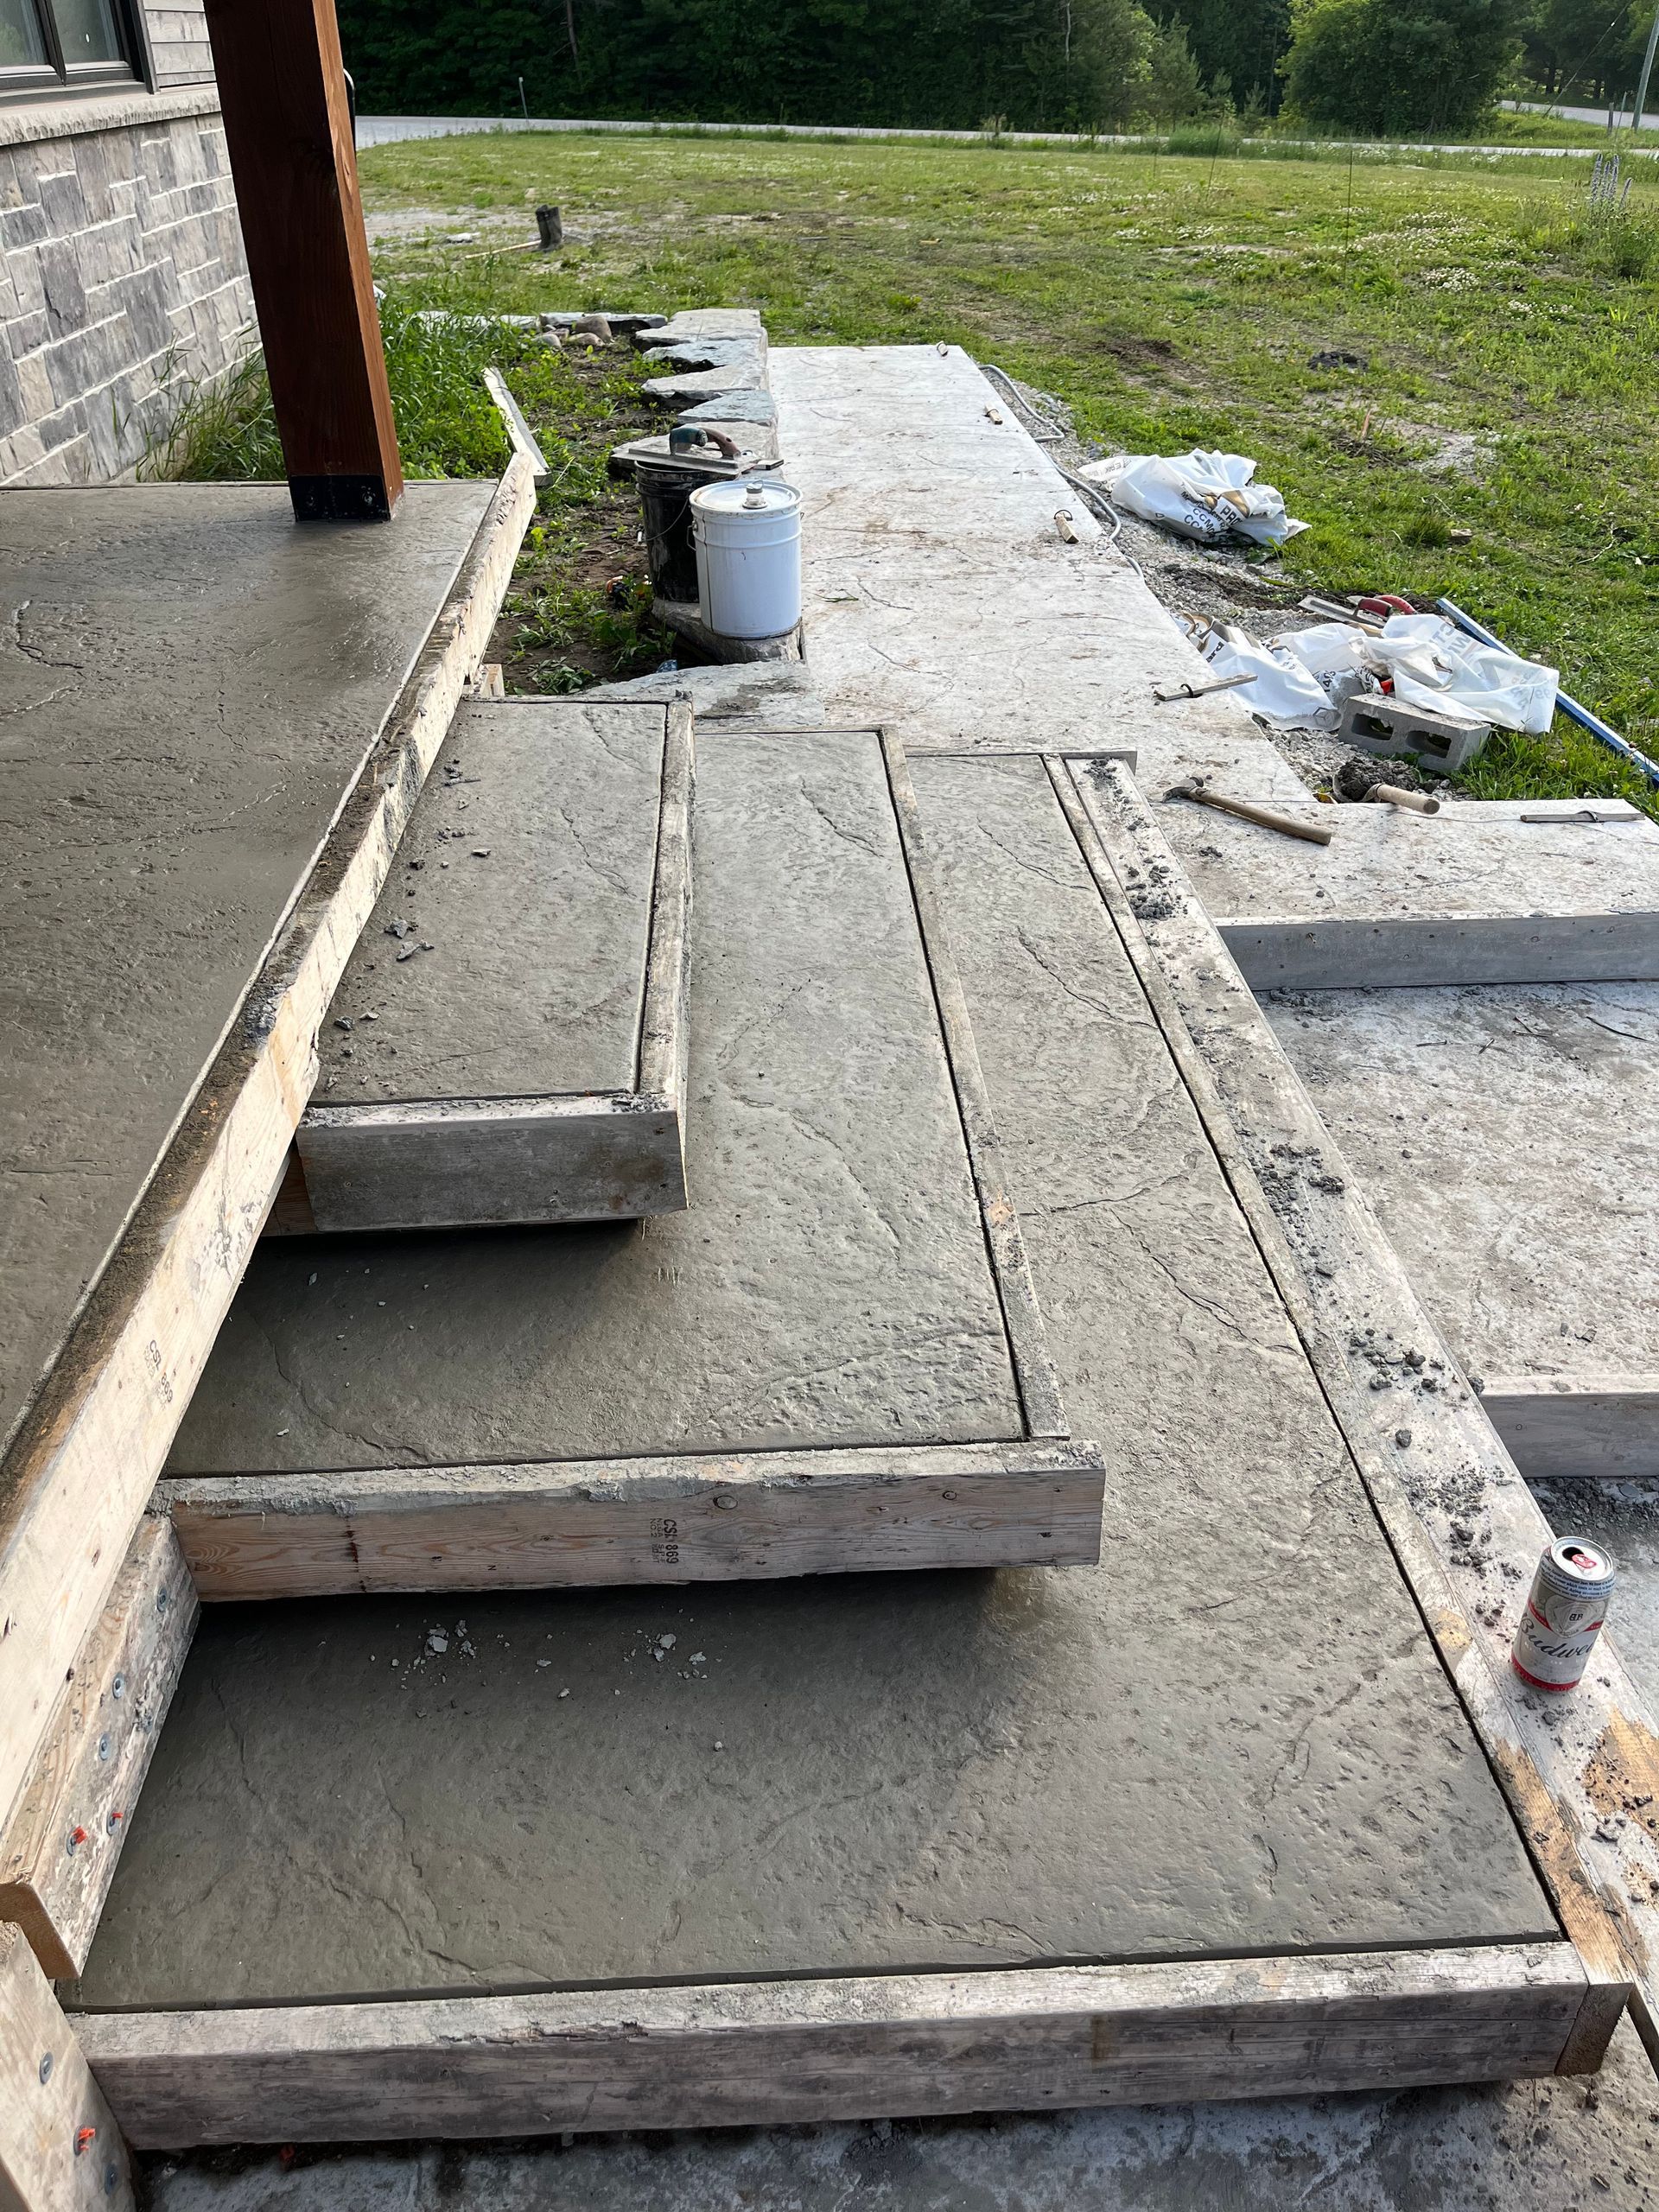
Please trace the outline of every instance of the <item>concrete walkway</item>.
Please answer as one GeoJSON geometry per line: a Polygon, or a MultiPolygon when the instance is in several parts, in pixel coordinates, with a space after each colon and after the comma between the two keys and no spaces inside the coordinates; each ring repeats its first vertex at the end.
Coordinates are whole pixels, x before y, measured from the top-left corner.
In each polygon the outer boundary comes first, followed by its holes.
{"type": "MultiPolygon", "coordinates": [[[[990,143],[982,131],[769,124],[741,124],[508,117],[398,117],[359,115],[355,122],[358,149],[397,142],[481,132],[603,133],[654,136],[671,135],[984,144],[990,143]]],[[[1325,151],[1346,151],[1351,143],[1357,152],[1374,155],[1433,153],[1489,157],[1515,156],[1545,158],[1586,158],[1598,149],[1376,141],[1286,141],[1281,142],[1287,157],[1294,157],[1305,143],[1318,143],[1325,151]]],[[[1037,147],[1162,148],[1164,134],[1079,134],[1006,131],[1001,144],[1037,147]]]]}

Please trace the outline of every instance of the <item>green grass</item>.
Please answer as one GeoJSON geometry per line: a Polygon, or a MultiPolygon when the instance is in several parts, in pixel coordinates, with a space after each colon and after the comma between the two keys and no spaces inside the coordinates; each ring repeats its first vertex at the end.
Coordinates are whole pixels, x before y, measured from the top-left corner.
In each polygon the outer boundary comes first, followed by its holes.
{"type": "MultiPolygon", "coordinates": [[[[1174,452],[1198,442],[1250,454],[1310,528],[1285,550],[1281,570],[1306,587],[1450,594],[1518,649],[1557,663],[1567,688],[1649,752],[1659,749],[1659,532],[1652,499],[1659,455],[1653,362],[1659,342],[1659,162],[1643,156],[1624,215],[1593,220],[1581,166],[1203,160],[1103,150],[607,136],[464,137],[375,149],[361,162],[371,210],[431,209],[435,227],[486,197],[496,219],[548,199],[563,204],[572,240],[559,256],[505,255],[485,265],[498,308],[754,303],[779,343],[957,343],[1066,399],[1084,435],[1132,450],[1174,452]],[[1316,353],[1360,354],[1363,370],[1310,366],[1316,353]]],[[[1647,792],[1617,758],[1560,719],[1552,740],[1497,739],[1473,780],[1487,793],[1647,792]]],[[[389,276],[429,278],[456,251],[410,240],[377,253],[389,276]]]]}

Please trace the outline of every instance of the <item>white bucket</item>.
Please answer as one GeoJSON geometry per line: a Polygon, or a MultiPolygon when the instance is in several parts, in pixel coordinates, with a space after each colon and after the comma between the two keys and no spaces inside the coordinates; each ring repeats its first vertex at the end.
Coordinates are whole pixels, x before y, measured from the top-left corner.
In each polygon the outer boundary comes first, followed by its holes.
{"type": "Polygon", "coordinates": [[[745,639],[769,639],[792,632],[802,618],[800,493],[775,478],[753,477],[708,484],[690,494],[702,620],[716,635],[745,639]]]}

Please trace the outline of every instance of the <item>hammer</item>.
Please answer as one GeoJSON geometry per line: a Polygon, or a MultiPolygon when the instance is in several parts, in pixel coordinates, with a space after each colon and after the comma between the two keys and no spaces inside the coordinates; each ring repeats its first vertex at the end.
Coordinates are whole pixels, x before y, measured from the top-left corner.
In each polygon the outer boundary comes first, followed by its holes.
{"type": "Polygon", "coordinates": [[[1166,795],[1168,799],[1186,798],[1287,836],[1322,845],[1329,845],[1334,835],[1334,828],[1284,815],[1246,800],[1234,798],[1207,789],[1202,778],[1190,778],[1173,787],[1166,795]]]}

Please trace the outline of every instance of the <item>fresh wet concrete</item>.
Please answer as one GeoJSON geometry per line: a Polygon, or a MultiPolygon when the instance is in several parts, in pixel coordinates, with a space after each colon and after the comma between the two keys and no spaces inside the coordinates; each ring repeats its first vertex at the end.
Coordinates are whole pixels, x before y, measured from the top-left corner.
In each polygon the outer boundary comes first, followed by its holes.
{"type": "Polygon", "coordinates": [[[0,995],[8,1077],[0,1134],[0,1447],[9,1442],[209,1065],[428,635],[489,504],[491,484],[413,484],[391,524],[296,525],[285,486],[169,485],[7,493],[0,699],[7,731],[0,807],[10,859],[0,899],[7,961],[0,995]]]}
{"type": "MultiPolygon", "coordinates": [[[[84,2002],[127,2005],[435,1989],[1498,1942],[1551,1936],[1555,1923],[1038,760],[912,762],[925,832],[1073,1427],[1100,1439],[1109,1470],[1101,1567],[448,1602],[383,1599],[209,1612],[153,1766],[83,1987],[84,2002]]],[[[466,1350],[442,1375],[396,1370],[433,1397],[489,1369],[506,1307],[451,1299],[446,1329],[466,1350]]],[[[711,1012],[704,1046],[747,1071],[779,1066],[776,996],[730,1046],[711,1012]]],[[[715,845],[699,881],[715,959],[725,849],[715,845]]],[[[866,851],[874,823],[831,800],[843,849],[866,851]]],[[[771,756],[780,792],[810,772],[810,746],[771,756]]],[[[406,1319],[389,1306],[365,1333],[382,1352],[406,1319]]],[[[873,1109],[849,1077],[853,1125],[873,1109]]],[[[735,1001],[736,950],[717,969],[735,1001]]],[[[782,1205],[777,1184],[741,1203],[782,1205]]]]}
{"type": "Polygon", "coordinates": [[[182,1426],[168,1471],[238,1473],[842,1444],[909,1444],[1020,1438],[1021,1403],[878,741],[856,734],[812,738],[709,737],[699,747],[691,963],[686,1212],[625,1225],[265,1244],[256,1255],[182,1426]]]}
{"type": "Polygon", "coordinates": [[[320,1037],[317,1102],[330,1104],[625,1092],[635,1088],[657,842],[665,717],[660,708],[531,701],[464,703],[404,833],[384,893],[348,963],[320,1037]]]}

